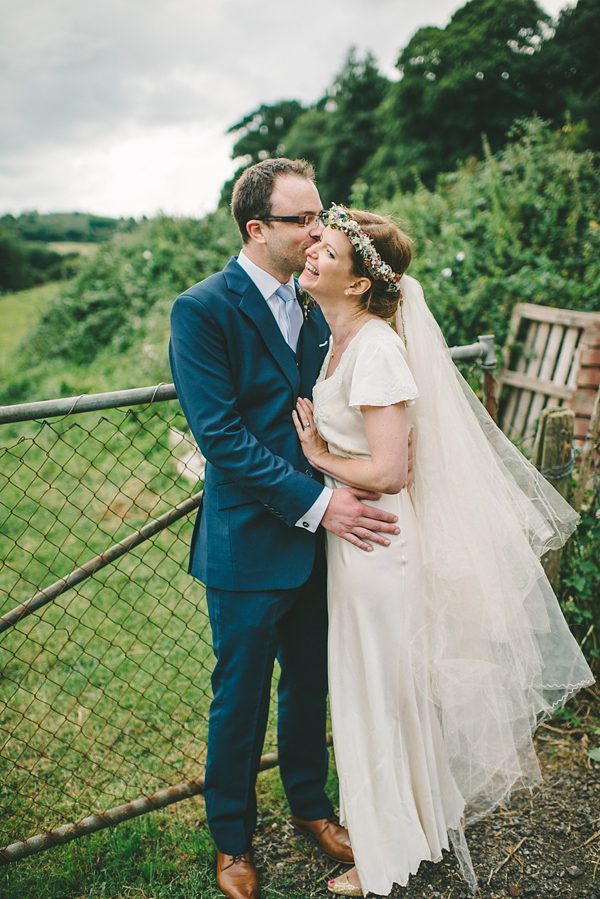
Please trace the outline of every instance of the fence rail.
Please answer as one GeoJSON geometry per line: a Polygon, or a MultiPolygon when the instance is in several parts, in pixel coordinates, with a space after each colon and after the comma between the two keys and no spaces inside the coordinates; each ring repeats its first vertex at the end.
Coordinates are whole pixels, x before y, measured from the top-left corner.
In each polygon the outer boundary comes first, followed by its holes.
{"type": "Polygon", "coordinates": [[[0,408],[0,551],[3,563],[0,573],[0,842],[0,862],[7,863],[132,815],[191,794],[191,785],[202,785],[212,662],[212,649],[203,588],[185,573],[191,525],[189,515],[199,505],[197,449],[191,441],[172,384],[148,388],[0,408]]]}
{"type": "MultiPolygon", "coordinates": [[[[47,401],[0,408],[0,589],[0,848],[0,865],[7,863],[202,792],[213,655],[204,589],[186,573],[191,522],[188,517],[202,501],[198,486],[203,460],[189,435],[172,383],[152,387],[47,401]]],[[[454,353],[493,368],[493,337],[454,353]]],[[[261,768],[276,766],[274,722],[271,716],[261,768]]]]}

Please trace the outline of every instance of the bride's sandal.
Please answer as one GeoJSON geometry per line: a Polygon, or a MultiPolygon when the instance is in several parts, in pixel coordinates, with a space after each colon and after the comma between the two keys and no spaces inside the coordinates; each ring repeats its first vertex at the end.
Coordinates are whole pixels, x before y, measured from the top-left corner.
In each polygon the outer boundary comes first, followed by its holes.
{"type": "Polygon", "coordinates": [[[355,885],[349,880],[347,872],[339,877],[328,881],[328,890],[332,893],[339,895],[357,897],[363,897],[363,893],[361,887],[355,885]]]}

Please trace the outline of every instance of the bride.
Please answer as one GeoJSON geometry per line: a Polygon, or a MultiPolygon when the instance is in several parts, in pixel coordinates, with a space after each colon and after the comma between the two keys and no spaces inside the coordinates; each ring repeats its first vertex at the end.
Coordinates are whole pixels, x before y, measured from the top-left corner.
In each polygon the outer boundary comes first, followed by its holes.
{"type": "Polygon", "coordinates": [[[323,215],[325,228],[320,241],[309,249],[300,283],[318,302],[331,328],[331,343],[311,401],[300,398],[292,416],[307,459],[324,474],[328,486],[350,485],[383,493],[378,505],[397,515],[401,531],[388,548],[374,545],[367,554],[327,531],[330,701],[336,759],[340,782],[340,818],[349,831],[357,866],[328,884],[332,893],[358,896],[371,892],[388,895],[394,883],[404,885],[423,859],[437,861],[452,843],[465,879],[473,890],[478,887],[463,828],[492,810],[516,786],[530,785],[541,779],[531,736],[539,721],[594,678],[568,628],[538,558],[544,551],[561,546],[576,526],[578,516],[498,430],[456,370],[417,281],[404,274],[411,259],[410,241],[395,225],[376,215],[335,206],[323,215]],[[407,489],[407,440],[412,429],[416,448],[414,487],[407,489]],[[395,315],[402,338],[388,323],[395,315]]]}

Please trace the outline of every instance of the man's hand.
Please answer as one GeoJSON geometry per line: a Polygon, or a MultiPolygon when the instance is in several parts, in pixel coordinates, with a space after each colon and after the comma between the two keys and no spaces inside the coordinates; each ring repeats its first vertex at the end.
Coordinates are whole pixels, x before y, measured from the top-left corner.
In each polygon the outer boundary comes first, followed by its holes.
{"type": "Polygon", "coordinates": [[[388,547],[390,540],[384,535],[387,533],[396,535],[400,533],[400,529],[397,525],[397,516],[364,504],[359,499],[378,500],[381,494],[355,488],[335,488],[321,523],[328,530],[365,551],[371,551],[375,542],[388,547]]]}

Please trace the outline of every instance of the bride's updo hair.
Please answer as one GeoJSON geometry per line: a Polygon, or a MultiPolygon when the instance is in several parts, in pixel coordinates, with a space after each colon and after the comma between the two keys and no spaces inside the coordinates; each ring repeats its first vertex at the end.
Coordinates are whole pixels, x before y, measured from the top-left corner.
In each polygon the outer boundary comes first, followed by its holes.
{"type": "MultiPolygon", "coordinates": [[[[399,275],[403,275],[409,265],[412,255],[412,240],[393,223],[379,215],[361,210],[349,209],[348,213],[369,236],[376,250],[384,261],[399,275]]],[[[360,253],[352,247],[353,275],[369,278],[372,287],[361,298],[361,303],[365,310],[385,320],[391,319],[395,314],[402,296],[401,292],[392,290],[389,283],[382,279],[377,279],[369,272],[360,253]]]]}

